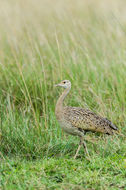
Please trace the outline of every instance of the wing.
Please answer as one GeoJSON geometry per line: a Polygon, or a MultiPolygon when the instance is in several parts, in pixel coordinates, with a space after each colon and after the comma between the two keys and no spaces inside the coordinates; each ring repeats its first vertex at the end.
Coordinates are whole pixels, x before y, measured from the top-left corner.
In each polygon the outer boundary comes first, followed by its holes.
{"type": "Polygon", "coordinates": [[[113,130],[117,130],[117,127],[113,124],[108,119],[101,117],[87,109],[80,108],[76,107],[65,107],[64,110],[65,117],[64,117],[67,122],[70,122],[72,125],[73,126],[86,131],[99,132],[109,134],[113,134],[113,130]]]}

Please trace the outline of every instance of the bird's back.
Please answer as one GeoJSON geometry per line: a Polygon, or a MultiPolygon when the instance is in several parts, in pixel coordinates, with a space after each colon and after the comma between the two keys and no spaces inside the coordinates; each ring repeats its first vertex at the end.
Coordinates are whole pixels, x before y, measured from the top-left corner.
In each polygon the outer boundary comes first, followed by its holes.
{"type": "Polygon", "coordinates": [[[63,116],[64,120],[72,126],[78,128],[79,130],[86,131],[98,132],[108,134],[113,134],[114,130],[117,130],[117,127],[113,124],[108,119],[101,117],[87,109],[85,109],[77,107],[64,107],[63,110],[63,116]]]}

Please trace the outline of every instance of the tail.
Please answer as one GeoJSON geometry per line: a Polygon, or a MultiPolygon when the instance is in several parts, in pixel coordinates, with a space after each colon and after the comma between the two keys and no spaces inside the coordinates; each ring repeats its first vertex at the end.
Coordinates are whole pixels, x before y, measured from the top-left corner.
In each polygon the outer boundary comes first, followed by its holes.
{"type": "Polygon", "coordinates": [[[111,122],[111,121],[106,118],[105,119],[106,121],[112,129],[118,131],[118,127],[111,122]]]}

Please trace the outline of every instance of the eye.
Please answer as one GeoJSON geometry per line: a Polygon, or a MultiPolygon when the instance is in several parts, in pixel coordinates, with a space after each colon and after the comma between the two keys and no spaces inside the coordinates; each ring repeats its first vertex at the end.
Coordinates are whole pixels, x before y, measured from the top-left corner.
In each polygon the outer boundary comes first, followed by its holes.
{"type": "Polygon", "coordinates": [[[65,84],[67,82],[64,81],[63,83],[65,84]]]}

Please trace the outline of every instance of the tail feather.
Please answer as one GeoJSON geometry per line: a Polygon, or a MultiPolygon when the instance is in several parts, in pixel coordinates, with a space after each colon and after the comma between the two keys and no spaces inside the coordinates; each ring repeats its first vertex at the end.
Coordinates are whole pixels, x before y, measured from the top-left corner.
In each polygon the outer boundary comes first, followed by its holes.
{"type": "Polygon", "coordinates": [[[111,122],[111,121],[106,118],[105,119],[106,121],[113,130],[118,130],[118,127],[111,122]]]}

